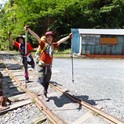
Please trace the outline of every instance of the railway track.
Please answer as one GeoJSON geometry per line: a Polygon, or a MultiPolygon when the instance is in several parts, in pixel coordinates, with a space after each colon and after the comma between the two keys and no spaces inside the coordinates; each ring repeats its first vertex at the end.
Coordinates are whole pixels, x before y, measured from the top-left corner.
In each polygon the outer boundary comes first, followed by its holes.
{"type": "MultiPolygon", "coordinates": [[[[93,120],[93,123],[103,124],[124,124],[124,122],[123,121],[104,112],[102,110],[95,107],[79,99],[72,95],[68,92],[64,90],[63,90],[56,85],[50,83],[50,91],[52,92],[50,95],[50,100],[49,102],[45,102],[42,95],[35,92],[37,90],[33,90],[29,87],[31,87],[31,83],[27,84],[27,89],[25,86],[24,82],[20,80],[15,70],[14,71],[10,69],[9,70],[9,67],[4,70],[5,71],[9,74],[9,75],[18,85],[25,93],[29,95],[32,100],[36,102],[35,103],[39,109],[43,111],[47,117],[48,118],[55,124],[84,124],[82,123],[88,124],[92,124],[92,122],[93,120]],[[59,108],[55,108],[55,102],[61,102],[61,99],[58,98],[62,98],[62,96],[65,103],[67,102],[68,104],[68,106],[64,107],[62,107],[62,109],[60,109],[60,105],[57,106],[58,103],[56,103],[56,107],[58,107],[59,108]],[[78,110],[74,107],[76,107],[78,106],[78,110]],[[54,101],[54,105],[51,104],[53,104],[52,102],[54,101]],[[71,111],[72,108],[75,110],[71,111]],[[68,117],[62,117],[65,116],[65,115],[68,117]],[[67,119],[70,117],[71,119],[67,119]],[[54,96],[57,95],[57,97],[54,96]],[[73,117],[75,119],[72,119],[73,117]],[[60,114],[63,113],[65,114],[60,114]],[[68,114],[70,115],[66,115],[67,114],[68,114]],[[73,107],[71,107],[72,105],[73,107]],[[80,113],[79,111],[80,109],[80,113]]],[[[35,81],[37,77],[36,76],[37,76],[34,72],[30,72],[30,76],[34,77],[32,78],[36,77],[34,80],[35,81]]],[[[17,64],[18,63],[14,60],[9,58],[13,63],[17,64]]],[[[17,68],[18,72],[22,73],[24,71],[17,68]]],[[[64,106],[64,102],[63,105],[64,106]]],[[[35,87],[35,84],[34,85],[35,87]]]]}
{"type": "MultiPolygon", "coordinates": [[[[98,109],[98,108],[91,105],[73,96],[67,92],[64,91],[60,88],[59,88],[56,86],[52,84],[50,84],[52,88],[53,88],[57,91],[62,93],[72,100],[73,101],[80,104],[81,106],[87,108],[88,110],[98,114],[100,116],[101,116],[106,119],[109,123],[118,124],[124,124],[124,122],[117,118],[107,113],[106,113],[100,109],[98,109]]],[[[72,123],[75,124],[75,123],[76,122],[72,123]]]]}

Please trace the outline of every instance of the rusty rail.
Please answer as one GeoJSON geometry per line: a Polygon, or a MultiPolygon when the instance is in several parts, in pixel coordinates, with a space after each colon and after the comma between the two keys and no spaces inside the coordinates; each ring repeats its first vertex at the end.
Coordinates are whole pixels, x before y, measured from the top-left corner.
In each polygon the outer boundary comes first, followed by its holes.
{"type": "MultiPolygon", "coordinates": [[[[104,118],[110,122],[114,124],[124,124],[124,121],[120,120],[120,119],[113,116],[95,107],[87,103],[82,100],[79,99],[64,91],[60,88],[50,83],[50,86],[57,91],[58,91],[63,94],[69,98],[73,101],[77,103],[78,103],[86,108],[91,111],[97,113],[104,118]]],[[[42,107],[40,105],[40,108],[46,109],[45,110],[49,108],[45,107],[43,108],[43,104],[41,100],[40,102],[39,99],[36,95],[33,94],[33,95],[36,100],[34,101],[38,100],[38,102],[42,103],[42,107]]],[[[61,120],[63,122],[63,124],[65,124],[67,123],[62,120],[61,119],[61,118],[58,117],[60,121],[61,120]]],[[[59,123],[57,122],[57,124],[61,124],[59,123]]],[[[49,111],[51,112],[50,109],[49,111]]]]}
{"type": "Polygon", "coordinates": [[[16,82],[22,90],[28,94],[32,100],[34,100],[38,108],[44,112],[48,119],[49,118],[51,121],[52,122],[55,124],[62,124],[60,123],[64,124],[68,124],[67,123],[56,115],[47,107],[45,105],[38,97],[38,96],[33,93],[31,93],[28,89],[24,87],[20,81],[19,81],[17,77],[14,76],[8,68],[5,69],[5,70],[13,80],[17,81],[16,82]]]}
{"type": "Polygon", "coordinates": [[[60,88],[56,86],[54,86],[54,85],[50,83],[50,85],[53,89],[54,87],[54,90],[59,91],[61,93],[62,93],[75,102],[76,102],[83,106],[89,110],[99,114],[99,115],[103,117],[109,121],[114,124],[124,124],[124,122],[121,120],[103,111],[87,103],[82,100],[79,99],[64,91],[60,88]]]}

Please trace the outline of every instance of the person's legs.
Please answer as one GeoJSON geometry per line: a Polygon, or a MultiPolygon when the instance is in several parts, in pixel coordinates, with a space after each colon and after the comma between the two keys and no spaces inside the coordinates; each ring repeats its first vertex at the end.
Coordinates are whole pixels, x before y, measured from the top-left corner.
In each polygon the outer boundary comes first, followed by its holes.
{"type": "Polygon", "coordinates": [[[40,85],[41,83],[44,88],[44,94],[46,98],[47,96],[47,92],[49,84],[49,82],[51,78],[51,67],[49,66],[42,66],[44,67],[39,66],[38,69],[38,73],[39,71],[38,76],[38,80],[40,83],[40,85]]]}
{"type": "Polygon", "coordinates": [[[32,61],[28,62],[29,66],[30,64],[31,66],[34,70],[35,66],[35,63],[33,58],[31,54],[29,57],[31,60],[32,61]]]}
{"type": "Polygon", "coordinates": [[[38,82],[43,85],[45,74],[45,67],[39,66],[39,64],[37,69],[38,73],[38,82]]]}
{"type": "Polygon", "coordinates": [[[50,78],[51,80],[51,73],[52,75],[51,70],[51,66],[47,66],[45,69],[45,75],[43,84],[44,86],[44,94],[47,98],[47,92],[49,84],[50,78]]]}
{"type": "Polygon", "coordinates": [[[25,70],[24,74],[26,82],[30,81],[29,80],[28,71],[27,58],[26,57],[22,57],[22,61],[24,68],[24,72],[25,70]]]}

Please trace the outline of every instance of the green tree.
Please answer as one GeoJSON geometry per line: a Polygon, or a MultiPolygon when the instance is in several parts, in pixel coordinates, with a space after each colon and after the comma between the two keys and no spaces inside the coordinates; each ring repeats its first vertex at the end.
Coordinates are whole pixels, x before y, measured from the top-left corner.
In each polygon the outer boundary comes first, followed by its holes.
{"type": "MultiPolygon", "coordinates": [[[[69,0],[8,0],[8,1],[3,8],[0,4],[0,36],[4,37],[7,39],[8,35],[8,31],[11,31],[15,37],[19,34],[24,34],[23,26],[24,24],[28,24],[39,36],[42,36],[47,30],[51,30],[55,32],[56,36],[56,40],[68,34],[69,33],[71,28],[123,28],[124,24],[123,25],[124,16],[123,18],[124,8],[124,1],[122,0],[69,0]]],[[[61,49],[65,49],[70,46],[69,42],[63,45],[59,48],[61,49]]],[[[36,40],[30,36],[29,37],[30,40],[33,45],[37,44],[36,40]]]]}

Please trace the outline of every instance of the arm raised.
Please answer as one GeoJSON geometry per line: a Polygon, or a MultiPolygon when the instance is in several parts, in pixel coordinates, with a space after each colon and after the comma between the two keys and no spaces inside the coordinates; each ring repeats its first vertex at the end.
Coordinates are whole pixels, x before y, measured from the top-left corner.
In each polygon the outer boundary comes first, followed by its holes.
{"type": "Polygon", "coordinates": [[[59,45],[64,42],[71,38],[72,34],[71,32],[69,35],[61,39],[57,42],[58,44],[59,45]]]}
{"type": "Polygon", "coordinates": [[[32,36],[34,36],[39,43],[41,42],[41,40],[39,36],[27,26],[24,26],[24,30],[28,31],[32,36]]]}
{"type": "Polygon", "coordinates": [[[14,43],[14,41],[11,34],[13,33],[9,32],[8,31],[9,37],[9,41],[13,43],[14,43]]]}

